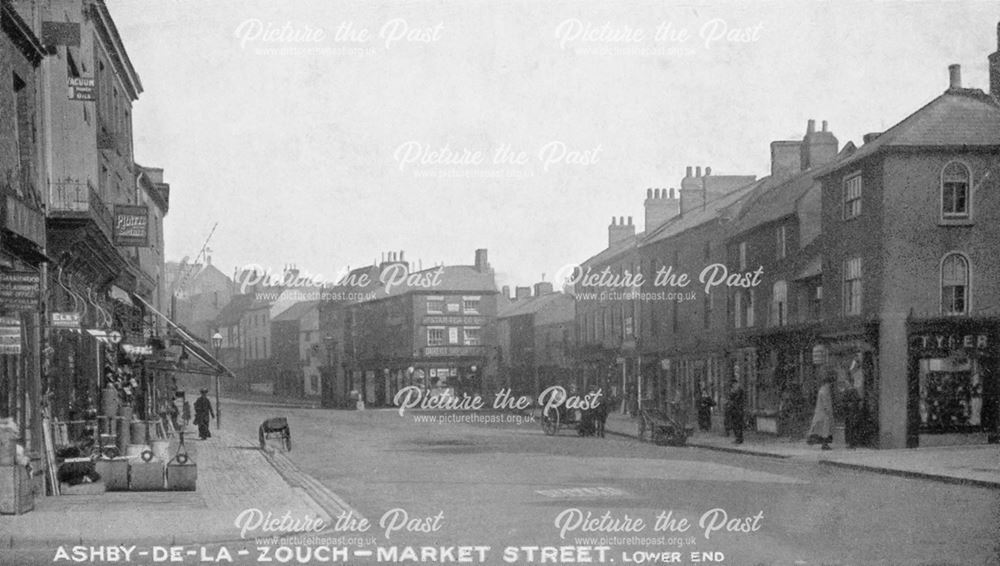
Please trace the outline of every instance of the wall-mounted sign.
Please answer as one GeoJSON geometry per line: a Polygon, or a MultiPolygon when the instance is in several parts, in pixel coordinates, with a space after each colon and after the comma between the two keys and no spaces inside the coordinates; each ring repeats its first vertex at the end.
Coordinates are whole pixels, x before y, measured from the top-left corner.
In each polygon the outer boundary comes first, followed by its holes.
{"type": "Polygon", "coordinates": [[[481,346],[437,346],[435,347],[423,347],[423,355],[426,357],[449,356],[484,356],[487,350],[481,346]]]}
{"type": "Polygon", "coordinates": [[[7,311],[27,311],[36,310],[38,306],[40,282],[39,273],[27,271],[0,271],[0,308],[7,311]]]}
{"type": "Polygon", "coordinates": [[[422,324],[426,326],[448,325],[467,326],[482,326],[486,324],[487,318],[480,316],[424,316],[422,324]]]}
{"type": "Polygon", "coordinates": [[[147,206],[127,205],[115,205],[114,244],[120,246],[136,246],[145,247],[149,245],[148,238],[148,210],[147,206]]]}
{"type": "Polygon", "coordinates": [[[81,318],[80,313],[72,312],[52,312],[50,317],[51,327],[56,328],[65,328],[76,329],[80,328],[80,324],[81,318]]]}
{"type": "Polygon", "coordinates": [[[20,322],[17,318],[9,317],[0,317],[0,354],[20,354],[22,350],[22,339],[20,322]]]}
{"type": "Polygon", "coordinates": [[[95,79],[83,77],[69,77],[67,85],[68,87],[68,99],[80,101],[96,101],[95,79]]]}

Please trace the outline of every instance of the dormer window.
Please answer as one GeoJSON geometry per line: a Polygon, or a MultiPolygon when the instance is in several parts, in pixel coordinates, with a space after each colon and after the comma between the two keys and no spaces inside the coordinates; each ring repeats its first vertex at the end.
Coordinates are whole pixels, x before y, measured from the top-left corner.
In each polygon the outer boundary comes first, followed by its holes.
{"type": "Polygon", "coordinates": [[[971,176],[969,168],[960,162],[954,161],[947,164],[941,172],[941,217],[943,221],[969,220],[971,216],[970,206],[971,202],[970,196],[971,176]]]}

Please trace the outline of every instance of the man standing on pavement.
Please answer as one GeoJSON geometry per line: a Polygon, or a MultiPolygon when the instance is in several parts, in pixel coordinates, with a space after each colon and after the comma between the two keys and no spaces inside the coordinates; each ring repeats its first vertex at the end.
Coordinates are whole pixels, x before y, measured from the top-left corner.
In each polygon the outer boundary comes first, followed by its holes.
{"type": "Polygon", "coordinates": [[[211,418],[214,418],[214,411],[210,401],[207,396],[208,392],[207,388],[200,389],[200,397],[195,401],[194,405],[195,415],[194,422],[198,427],[199,437],[202,441],[212,436],[211,435],[209,426],[211,418]]]}
{"type": "Polygon", "coordinates": [[[735,436],[734,444],[742,444],[744,440],[743,435],[745,420],[744,410],[745,400],[745,392],[741,387],[739,381],[734,379],[731,383],[730,391],[727,406],[727,410],[729,414],[730,424],[735,436]]]}

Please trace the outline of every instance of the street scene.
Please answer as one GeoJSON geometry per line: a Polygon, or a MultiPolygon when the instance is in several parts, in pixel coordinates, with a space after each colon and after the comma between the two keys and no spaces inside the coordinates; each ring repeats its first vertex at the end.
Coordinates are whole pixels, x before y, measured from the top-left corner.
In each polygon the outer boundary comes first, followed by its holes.
{"type": "Polygon", "coordinates": [[[421,2],[46,0],[0,0],[0,216],[0,564],[454,564],[1000,565],[1000,37],[1000,13],[988,2],[633,2],[421,2]]]}

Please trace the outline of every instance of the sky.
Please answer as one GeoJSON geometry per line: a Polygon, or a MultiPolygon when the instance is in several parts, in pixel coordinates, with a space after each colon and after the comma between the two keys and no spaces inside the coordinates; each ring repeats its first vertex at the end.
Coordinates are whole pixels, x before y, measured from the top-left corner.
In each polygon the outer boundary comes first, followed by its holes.
{"type": "Polygon", "coordinates": [[[645,189],[679,187],[686,166],[712,167],[713,174],[768,175],[770,141],[802,138],[808,119],[826,120],[842,144],[891,126],[948,88],[948,64],[961,63],[964,86],[988,89],[987,55],[996,50],[999,12],[995,1],[784,1],[702,2],[478,1],[332,2],[328,0],[106,0],[144,89],[133,110],[136,161],[161,168],[171,188],[171,208],[165,222],[167,260],[196,257],[216,223],[209,243],[213,264],[226,272],[252,263],[275,273],[292,264],[317,279],[332,281],[340,271],[372,263],[390,251],[405,251],[406,259],[425,268],[438,264],[473,264],[475,248],[486,248],[499,285],[530,285],[604,249],[611,216],[632,216],[641,231],[645,189]]]}

